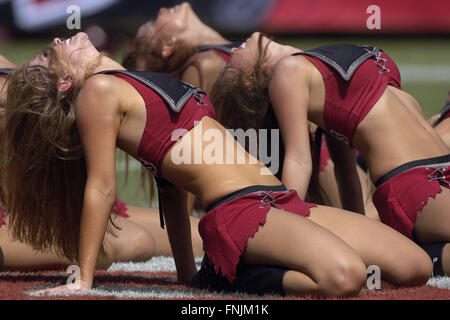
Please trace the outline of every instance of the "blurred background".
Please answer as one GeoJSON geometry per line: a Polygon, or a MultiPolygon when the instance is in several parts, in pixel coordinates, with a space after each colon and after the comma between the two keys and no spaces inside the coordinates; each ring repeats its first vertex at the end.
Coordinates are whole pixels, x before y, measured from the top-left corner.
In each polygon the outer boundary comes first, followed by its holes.
{"type": "MultiPolygon", "coordinates": [[[[438,113],[444,104],[450,85],[450,0],[237,0],[191,0],[190,3],[201,19],[231,40],[243,40],[254,31],[266,32],[278,41],[295,46],[304,50],[325,44],[338,43],[370,44],[381,48],[396,61],[401,71],[403,89],[413,95],[420,102],[426,117],[438,113]]],[[[81,30],[87,32],[95,45],[117,60],[121,60],[123,51],[141,24],[156,16],[160,7],[170,7],[183,2],[178,0],[32,0],[0,0],[0,54],[17,64],[23,63],[32,57],[55,36],[68,37],[81,30]],[[80,29],[68,30],[67,25],[68,19],[75,23],[71,16],[80,8],[80,29]]],[[[125,188],[125,156],[118,152],[120,189],[119,195],[123,200],[135,205],[148,205],[143,192],[137,192],[140,165],[130,159],[128,183],[125,188]]]]}

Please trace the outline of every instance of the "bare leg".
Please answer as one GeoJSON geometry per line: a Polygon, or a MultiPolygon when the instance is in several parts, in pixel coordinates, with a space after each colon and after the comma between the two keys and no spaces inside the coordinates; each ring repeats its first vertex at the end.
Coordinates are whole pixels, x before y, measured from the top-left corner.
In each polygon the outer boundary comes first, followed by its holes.
{"type": "Polygon", "coordinates": [[[3,225],[0,229],[0,242],[4,257],[4,270],[39,270],[53,268],[59,268],[70,265],[70,261],[51,252],[41,252],[34,250],[29,246],[21,242],[15,241],[14,242],[10,240],[7,234],[7,228],[3,225]]]}
{"type": "Polygon", "coordinates": [[[337,208],[342,208],[342,205],[337,184],[334,172],[334,165],[331,159],[329,159],[326,165],[323,170],[319,174],[319,183],[322,189],[326,193],[325,205],[331,206],[337,208]]]}
{"type": "Polygon", "coordinates": [[[283,286],[285,291],[290,294],[312,294],[341,296],[357,294],[364,284],[366,279],[366,270],[363,262],[353,249],[332,233],[306,218],[287,212],[272,208],[268,213],[265,225],[260,228],[253,238],[249,238],[247,247],[243,257],[245,262],[251,264],[264,264],[284,266],[293,269],[287,272],[283,280],[283,286]]]}
{"type": "MultiPolygon", "coordinates": [[[[441,242],[450,242],[450,213],[449,209],[450,197],[450,190],[446,188],[442,188],[442,193],[438,194],[435,199],[429,198],[426,206],[417,215],[415,226],[414,234],[417,240],[422,243],[441,242]]],[[[444,248],[442,258],[443,268],[446,275],[450,275],[450,246],[448,243],[444,248]]]]}
{"type": "Polygon", "coordinates": [[[365,216],[375,220],[380,221],[379,215],[377,210],[372,200],[372,196],[375,190],[375,186],[373,185],[369,175],[365,172],[361,167],[357,166],[357,170],[360,180],[363,193],[364,206],[365,212],[365,216]]]}
{"type": "Polygon", "coordinates": [[[372,265],[376,265],[380,267],[382,279],[386,280],[392,284],[405,286],[424,285],[431,276],[432,270],[432,265],[428,255],[419,246],[409,239],[386,225],[363,216],[347,211],[331,208],[319,206],[311,209],[310,219],[330,231],[334,233],[352,247],[362,259],[367,266],[372,265]]]}
{"type": "Polygon", "coordinates": [[[435,197],[437,198],[428,198],[428,202],[421,212],[418,213],[415,225],[415,231],[414,229],[415,236],[419,242],[450,242],[450,213],[449,209],[450,199],[450,189],[442,188],[442,192],[435,197]]]}
{"type": "MultiPolygon", "coordinates": [[[[152,235],[144,228],[128,219],[118,216],[113,217],[114,224],[121,229],[112,228],[113,233],[106,233],[104,242],[105,250],[107,254],[106,258],[109,264],[113,262],[130,262],[148,261],[153,255],[155,246],[152,235]]],[[[99,264],[105,263],[100,259],[99,264]]]]}
{"type": "MultiPolygon", "coordinates": [[[[106,233],[104,243],[105,255],[100,255],[97,264],[97,268],[106,269],[114,262],[123,261],[146,261],[155,256],[170,256],[172,255],[166,231],[160,228],[159,221],[159,214],[157,210],[134,207],[128,207],[128,213],[131,218],[125,218],[118,216],[113,216],[114,222],[121,230],[113,228],[114,235],[110,233],[106,233]]],[[[50,251],[42,252],[34,250],[29,246],[23,243],[17,241],[13,241],[9,238],[7,225],[0,227],[0,242],[4,257],[4,269],[18,269],[39,270],[56,267],[62,267],[74,264],[67,259],[56,254],[50,251]]],[[[203,256],[202,246],[202,242],[198,232],[198,219],[191,217],[191,227],[193,231],[193,238],[194,252],[198,256],[203,256]]]]}
{"type": "MultiPolygon", "coordinates": [[[[107,233],[105,237],[104,245],[106,255],[101,255],[97,263],[97,268],[104,269],[108,268],[113,262],[120,261],[143,261],[151,258],[153,251],[153,242],[147,231],[141,227],[121,217],[114,217],[115,224],[123,229],[113,231],[119,237],[115,237],[111,234],[107,233]]],[[[4,269],[9,270],[39,270],[51,268],[61,268],[75,263],[70,261],[64,257],[58,255],[50,250],[43,252],[33,250],[30,246],[18,241],[12,241],[9,236],[8,231],[8,222],[6,218],[6,224],[0,228],[0,242],[4,257],[4,269]]]]}
{"type": "Polygon", "coordinates": [[[365,204],[365,216],[374,220],[380,222],[380,220],[378,212],[376,208],[371,199],[369,200],[367,200],[365,204]]]}
{"type": "MultiPolygon", "coordinates": [[[[339,192],[334,172],[334,165],[332,160],[328,160],[327,164],[324,169],[324,170],[319,173],[319,181],[320,185],[327,196],[329,204],[325,203],[325,205],[337,208],[342,208],[342,204],[340,198],[339,192]]],[[[372,201],[371,196],[375,189],[372,190],[371,182],[367,174],[358,166],[357,169],[358,175],[360,179],[365,209],[365,214],[366,216],[375,220],[380,220],[376,209],[372,201]]]]}
{"type": "MultiPolygon", "coordinates": [[[[128,206],[127,213],[130,217],[128,219],[146,229],[152,237],[155,248],[154,249],[154,256],[172,256],[172,254],[166,230],[160,227],[159,211],[155,209],[128,206]]],[[[203,246],[201,238],[198,231],[198,227],[199,219],[194,217],[190,217],[193,249],[195,257],[199,257],[203,256],[203,246]]]]}

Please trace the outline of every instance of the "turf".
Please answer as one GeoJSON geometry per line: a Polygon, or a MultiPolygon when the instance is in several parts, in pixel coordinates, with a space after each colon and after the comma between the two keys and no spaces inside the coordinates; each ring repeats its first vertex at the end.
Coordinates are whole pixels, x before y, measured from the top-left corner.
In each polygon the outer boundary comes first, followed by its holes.
{"type": "MultiPolygon", "coordinates": [[[[140,263],[115,263],[106,271],[96,271],[95,288],[90,291],[67,294],[51,294],[45,295],[39,292],[40,290],[53,287],[60,284],[65,284],[69,276],[62,270],[31,272],[6,272],[0,273],[0,299],[17,300],[79,299],[88,300],[118,299],[123,300],[157,300],[161,299],[182,300],[255,300],[261,299],[268,300],[314,300],[318,297],[307,296],[297,297],[290,296],[286,297],[275,295],[268,295],[260,296],[237,293],[212,292],[204,290],[195,290],[183,285],[176,283],[175,265],[171,257],[156,257],[146,262],[140,263]]],[[[450,300],[450,278],[446,277],[430,279],[426,286],[407,288],[373,290],[363,289],[357,296],[345,298],[352,300],[450,300]]],[[[320,298],[324,300],[342,300],[334,298],[320,298]]],[[[202,262],[198,258],[196,261],[198,266],[202,262]]]]}

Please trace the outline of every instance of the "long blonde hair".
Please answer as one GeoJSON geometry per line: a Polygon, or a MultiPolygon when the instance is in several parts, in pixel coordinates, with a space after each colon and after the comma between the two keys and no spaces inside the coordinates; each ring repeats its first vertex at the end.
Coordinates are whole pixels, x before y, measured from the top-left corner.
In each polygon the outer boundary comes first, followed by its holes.
{"type": "Polygon", "coordinates": [[[79,134],[76,124],[75,109],[77,96],[85,80],[91,75],[92,71],[87,72],[84,79],[74,81],[72,87],[66,92],[59,91],[57,87],[58,79],[66,65],[59,60],[55,52],[49,48],[53,62],[49,67],[25,65],[15,69],[8,77],[7,100],[5,106],[5,128],[0,144],[0,180],[3,187],[5,211],[9,212],[9,224],[12,238],[26,243],[38,250],[42,251],[51,249],[73,261],[78,259],[79,232],[84,192],[87,177],[86,166],[79,134]]]}

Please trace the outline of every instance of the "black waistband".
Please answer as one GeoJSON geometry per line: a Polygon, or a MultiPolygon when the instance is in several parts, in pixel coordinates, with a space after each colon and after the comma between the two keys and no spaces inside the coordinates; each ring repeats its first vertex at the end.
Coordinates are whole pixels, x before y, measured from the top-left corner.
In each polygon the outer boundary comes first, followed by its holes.
{"type": "Polygon", "coordinates": [[[270,191],[274,192],[287,191],[289,190],[282,184],[283,185],[272,186],[256,185],[247,187],[236,191],[231,193],[224,197],[213,203],[207,207],[206,212],[208,212],[214,209],[220,205],[235,199],[239,197],[243,196],[260,191],[270,191]]]}
{"type": "Polygon", "coordinates": [[[375,185],[377,187],[397,175],[413,168],[427,166],[442,163],[450,162],[450,154],[446,155],[432,158],[413,161],[404,164],[388,172],[388,173],[376,180],[375,185]]]}

